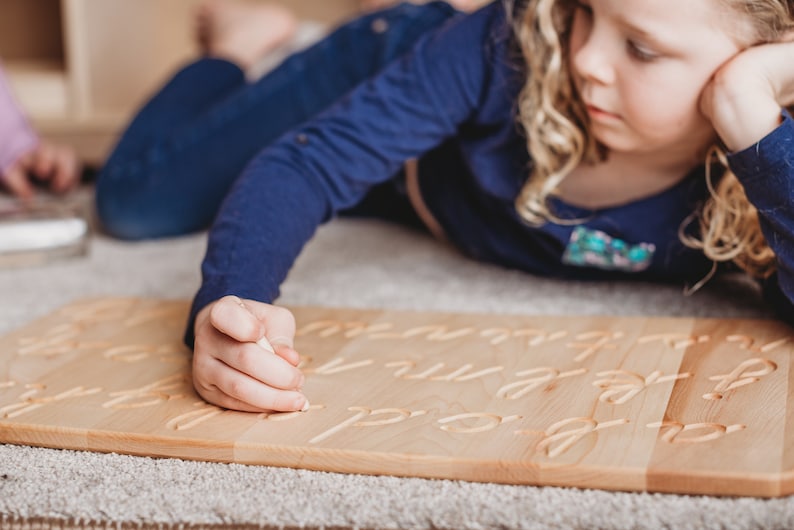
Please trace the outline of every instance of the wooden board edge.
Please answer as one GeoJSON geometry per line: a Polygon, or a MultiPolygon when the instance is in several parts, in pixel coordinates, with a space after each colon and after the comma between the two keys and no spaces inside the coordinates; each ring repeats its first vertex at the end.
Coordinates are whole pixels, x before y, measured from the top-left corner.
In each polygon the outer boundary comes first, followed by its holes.
{"type": "Polygon", "coordinates": [[[794,472],[772,473],[712,473],[708,474],[694,472],[688,469],[686,474],[666,471],[662,472],[655,472],[649,477],[647,491],[651,492],[680,494],[685,490],[687,495],[698,495],[736,497],[776,498],[794,494],[794,472]]]}

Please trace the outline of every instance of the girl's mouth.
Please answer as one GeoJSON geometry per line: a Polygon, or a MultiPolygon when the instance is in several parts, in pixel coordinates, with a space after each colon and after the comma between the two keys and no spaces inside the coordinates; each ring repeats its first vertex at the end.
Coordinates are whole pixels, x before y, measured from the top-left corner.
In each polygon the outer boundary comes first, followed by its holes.
{"type": "Polygon", "coordinates": [[[588,104],[586,107],[588,113],[591,118],[595,120],[603,121],[607,120],[611,121],[620,119],[618,115],[605,110],[593,105],[588,104]]]}

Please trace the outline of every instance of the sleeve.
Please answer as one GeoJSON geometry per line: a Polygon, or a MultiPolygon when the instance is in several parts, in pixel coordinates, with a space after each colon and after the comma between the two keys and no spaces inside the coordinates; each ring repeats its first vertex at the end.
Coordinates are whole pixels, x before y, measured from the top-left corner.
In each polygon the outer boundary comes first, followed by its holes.
{"type": "Polygon", "coordinates": [[[21,155],[31,150],[37,145],[39,140],[14,97],[5,73],[0,64],[0,179],[13,164],[14,164],[21,155]]]}
{"type": "Polygon", "coordinates": [[[761,228],[767,242],[775,253],[777,262],[777,273],[762,283],[766,297],[783,320],[794,327],[794,121],[788,112],[784,111],[782,115],[782,124],[756,144],[739,152],[729,155],[729,163],[732,170],[743,185],[748,198],[758,210],[761,228]]]}
{"type": "Polygon", "coordinates": [[[330,219],[340,210],[356,204],[372,186],[395,175],[406,160],[419,156],[455,133],[459,125],[476,112],[482,98],[491,62],[487,57],[492,48],[486,45],[492,27],[503,14],[498,1],[476,13],[458,18],[421,38],[410,52],[387,66],[377,75],[359,86],[321,115],[287,134],[256,156],[240,176],[225,200],[209,234],[207,252],[202,265],[202,284],[193,302],[185,340],[190,347],[193,343],[193,323],[197,312],[210,302],[229,294],[270,303],[279,296],[279,287],[301,250],[320,224],[330,219]]]}

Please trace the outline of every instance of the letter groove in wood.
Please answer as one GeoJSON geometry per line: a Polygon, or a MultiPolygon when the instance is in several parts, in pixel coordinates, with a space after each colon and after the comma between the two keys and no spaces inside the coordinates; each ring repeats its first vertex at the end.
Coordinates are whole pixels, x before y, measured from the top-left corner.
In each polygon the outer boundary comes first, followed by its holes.
{"type": "Polygon", "coordinates": [[[794,493],[784,462],[791,462],[791,427],[783,420],[791,401],[789,376],[794,349],[794,331],[774,321],[747,320],[493,315],[293,307],[298,325],[295,344],[306,379],[304,389],[312,405],[307,411],[246,413],[226,410],[202,401],[191,386],[191,353],[180,343],[188,302],[129,298],[96,298],[75,302],[0,339],[0,442],[255,464],[301,467],[338,472],[384,474],[511,483],[704,494],[774,496],[794,493]]]}

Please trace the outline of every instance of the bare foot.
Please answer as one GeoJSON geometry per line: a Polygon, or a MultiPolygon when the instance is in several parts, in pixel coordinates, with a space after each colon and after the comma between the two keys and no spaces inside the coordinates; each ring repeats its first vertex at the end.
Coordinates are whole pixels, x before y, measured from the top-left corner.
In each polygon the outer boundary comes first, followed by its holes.
{"type": "Polygon", "coordinates": [[[209,56],[230,60],[246,70],[256,63],[264,56],[290,39],[297,30],[297,20],[289,10],[280,6],[248,0],[205,0],[197,10],[197,41],[203,53],[209,56]]]}
{"type": "MultiPolygon", "coordinates": [[[[361,9],[365,11],[371,11],[385,8],[389,6],[397,4],[400,0],[360,0],[361,9]]],[[[460,11],[473,11],[485,3],[483,0],[447,0],[445,1],[460,11]]],[[[421,0],[413,0],[417,3],[423,3],[421,0]]]]}
{"type": "Polygon", "coordinates": [[[359,2],[361,10],[366,11],[373,11],[385,8],[389,6],[397,3],[397,0],[361,0],[359,2]]]}
{"type": "Polygon", "coordinates": [[[485,2],[478,0],[445,0],[450,4],[458,10],[461,11],[474,11],[481,7],[485,2]]]}

